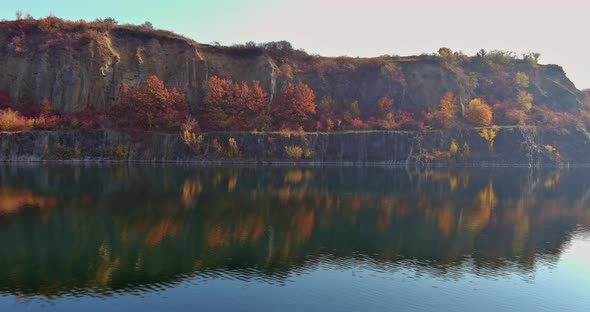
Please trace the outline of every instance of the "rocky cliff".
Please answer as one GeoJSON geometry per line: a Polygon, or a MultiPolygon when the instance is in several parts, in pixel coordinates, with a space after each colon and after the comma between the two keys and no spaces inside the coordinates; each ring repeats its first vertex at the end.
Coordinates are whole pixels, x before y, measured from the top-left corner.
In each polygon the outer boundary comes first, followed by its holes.
{"type": "Polygon", "coordinates": [[[58,19],[26,20],[0,23],[0,92],[6,93],[14,100],[28,99],[37,103],[43,98],[49,98],[56,108],[65,111],[79,111],[89,106],[99,109],[106,109],[116,96],[120,83],[136,84],[151,75],[157,75],[170,86],[174,86],[185,92],[194,111],[202,102],[208,78],[213,75],[240,80],[259,80],[263,88],[272,95],[287,80],[301,80],[313,89],[318,97],[331,96],[339,103],[349,103],[358,99],[361,110],[369,112],[377,99],[386,95],[394,98],[397,107],[414,109],[434,106],[445,92],[451,91],[460,96],[462,102],[473,96],[484,96],[492,100],[502,100],[502,93],[512,93],[503,89],[516,71],[524,71],[531,76],[530,90],[536,102],[556,106],[565,110],[574,111],[583,103],[586,94],[576,89],[560,67],[539,65],[526,59],[505,59],[483,55],[456,60],[435,56],[407,57],[351,58],[347,57],[331,58],[312,56],[286,46],[272,49],[256,46],[224,47],[201,44],[171,33],[132,26],[106,25],[102,23],[80,23],[64,22],[58,19]]]}
{"type": "Polygon", "coordinates": [[[396,165],[422,164],[499,165],[590,165],[590,138],[585,132],[548,132],[532,127],[506,127],[495,130],[496,135],[492,144],[481,137],[482,129],[419,132],[407,131],[380,131],[321,133],[284,133],[211,132],[202,135],[202,140],[196,147],[188,147],[180,134],[156,132],[129,133],[106,130],[86,131],[35,131],[15,133],[0,133],[0,161],[82,160],[91,161],[115,160],[122,161],[156,161],[187,162],[202,161],[259,162],[302,162],[396,165]],[[237,149],[232,152],[230,140],[234,140],[237,149]],[[456,152],[451,152],[453,143],[457,146],[456,152]]]}

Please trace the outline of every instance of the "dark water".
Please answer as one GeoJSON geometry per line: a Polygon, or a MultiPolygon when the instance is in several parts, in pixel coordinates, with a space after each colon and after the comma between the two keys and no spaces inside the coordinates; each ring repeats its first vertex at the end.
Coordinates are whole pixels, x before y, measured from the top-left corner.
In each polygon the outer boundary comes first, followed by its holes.
{"type": "Polygon", "coordinates": [[[0,165],[0,311],[164,311],[183,310],[218,311],[590,311],[590,171],[507,169],[454,170],[361,168],[197,168],[188,166],[116,165],[11,165],[0,165]]]}

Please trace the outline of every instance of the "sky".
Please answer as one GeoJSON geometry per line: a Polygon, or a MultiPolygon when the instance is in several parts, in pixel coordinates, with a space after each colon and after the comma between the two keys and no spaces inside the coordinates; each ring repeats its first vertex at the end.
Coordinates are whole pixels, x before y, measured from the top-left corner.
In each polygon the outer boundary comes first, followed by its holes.
{"type": "Polygon", "coordinates": [[[0,0],[0,19],[14,19],[17,9],[36,18],[52,15],[71,20],[112,17],[121,23],[141,24],[148,20],[157,28],[170,30],[203,43],[219,42],[225,44],[286,40],[310,53],[328,56],[347,56],[412,55],[435,52],[443,46],[472,55],[481,49],[512,51],[518,53],[541,52],[540,62],[544,64],[558,64],[563,66],[569,78],[581,89],[590,88],[590,44],[587,21],[590,13],[590,0],[496,0],[492,1],[466,0],[347,0],[168,0],[164,1],[138,0],[0,0]]]}

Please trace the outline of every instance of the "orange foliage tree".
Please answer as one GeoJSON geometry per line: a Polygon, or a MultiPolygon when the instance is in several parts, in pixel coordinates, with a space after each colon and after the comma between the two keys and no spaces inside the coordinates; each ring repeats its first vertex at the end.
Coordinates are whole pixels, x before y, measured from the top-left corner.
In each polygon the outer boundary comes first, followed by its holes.
{"type": "Polygon", "coordinates": [[[113,103],[109,111],[108,115],[111,120],[120,127],[142,129],[169,129],[178,128],[188,115],[188,106],[185,96],[174,88],[169,89],[165,87],[163,82],[156,76],[152,76],[137,87],[130,87],[125,84],[121,85],[119,98],[113,103]]]}
{"type": "Polygon", "coordinates": [[[376,102],[374,114],[376,121],[377,126],[383,129],[391,129],[396,126],[394,121],[392,108],[394,100],[387,96],[382,97],[376,102]]]}
{"type": "Polygon", "coordinates": [[[392,113],[393,99],[387,96],[384,96],[377,101],[375,108],[375,117],[378,119],[392,119],[392,113]]]}
{"type": "Polygon", "coordinates": [[[492,112],[491,108],[487,105],[483,99],[475,98],[470,101],[468,106],[465,112],[465,118],[468,122],[474,126],[481,126],[479,127],[490,126],[492,123],[492,112]]]}
{"type": "Polygon", "coordinates": [[[438,126],[445,128],[451,128],[455,123],[455,118],[459,109],[457,104],[457,100],[452,92],[448,92],[441,99],[437,110],[434,115],[435,120],[438,126]]]}
{"type": "Polygon", "coordinates": [[[0,111],[0,131],[16,131],[31,130],[32,125],[28,123],[26,118],[19,114],[20,113],[9,108],[0,111]]]}
{"type": "Polygon", "coordinates": [[[244,82],[234,82],[231,80],[213,76],[208,80],[208,90],[205,100],[205,114],[209,122],[214,128],[232,130],[249,130],[256,129],[263,130],[267,128],[270,122],[268,110],[268,94],[264,92],[260,86],[259,81],[252,81],[251,86],[244,82]]]}
{"type": "Polygon", "coordinates": [[[307,85],[300,82],[296,84],[288,83],[282,88],[280,93],[273,99],[271,112],[274,124],[280,128],[286,128],[295,129],[301,127],[315,115],[316,105],[314,102],[315,98],[313,90],[307,85]]]}

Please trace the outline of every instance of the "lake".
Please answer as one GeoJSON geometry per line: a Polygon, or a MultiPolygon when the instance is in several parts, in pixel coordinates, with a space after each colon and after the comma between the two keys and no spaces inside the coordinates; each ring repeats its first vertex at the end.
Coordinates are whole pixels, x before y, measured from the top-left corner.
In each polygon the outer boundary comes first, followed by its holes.
{"type": "Polygon", "coordinates": [[[590,169],[532,169],[516,168],[462,169],[321,167],[201,167],[185,165],[117,164],[0,164],[0,311],[156,311],[169,310],[244,311],[590,311],[590,169]]]}

